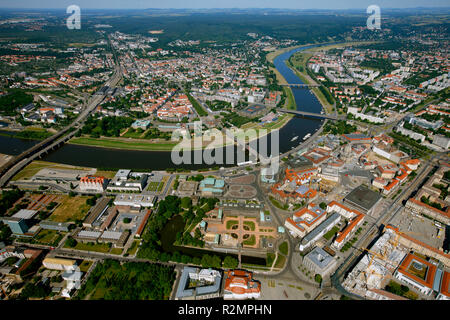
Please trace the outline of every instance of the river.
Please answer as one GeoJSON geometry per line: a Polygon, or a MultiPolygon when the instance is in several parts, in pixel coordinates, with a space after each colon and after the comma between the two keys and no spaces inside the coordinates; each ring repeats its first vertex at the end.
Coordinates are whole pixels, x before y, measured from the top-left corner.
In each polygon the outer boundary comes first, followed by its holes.
{"type": "MultiPolygon", "coordinates": [[[[230,165],[184,164],[180,166],[175,166],[172,161],[171,156],[171,152],[165,151],[140,151],[103,148],[69,144],[65,144],[60,148],[44,156],[42,160],[58,163],[80,166],[99,168],[114,168],[143,169],[164,170],[168,168],[181,167],[188,169],[210,168],[216,166],[232,166],[236,164],[230,165]]],[[[304,136],[309,133],[313,134],[321,125],[323,121],[309,118],[294,117],[284,126],[279,131],[280,140],[279,143],[279,152],[284,153],[301,143],[304,136]],[[298,139],[291,141],[296,135],[298,139]]],[[[322,109],[322,106],[314,94],[307,89],[301,88],[291,88],[297,105],[297,110],[320,113],[322,109]]],[[[28,140],[11,137],[0,136],[0,153],[12,155],[16,155],[29,148],[38,142],[34,140],[28,140]]],[[[276,68],[283,76],[289,84],[299,84],[303,83],[290,68],[286,66],[285,62],[293,53],[313,47],[312,45],[291,50],[276,57],[273,62],[276,68]]],[[[270,137],[268,140],[268,150],[270,150],[270,137]]]]}

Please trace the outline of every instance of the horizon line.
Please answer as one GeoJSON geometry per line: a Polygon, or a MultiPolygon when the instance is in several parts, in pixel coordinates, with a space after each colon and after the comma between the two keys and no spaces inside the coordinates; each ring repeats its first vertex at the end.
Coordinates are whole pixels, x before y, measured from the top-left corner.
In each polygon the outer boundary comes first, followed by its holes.
{"type": "MultiPolygon", "coordinates": [[[[247,7],[243,8],[239,7],[223,8],[218,7],[202,8],[140,8],[114,8],[105,7],[101,8],[86,8],[83,10],[287,10],[308,11],[315,10],[319,11],[344,10],[364,10],[368,7],[348,8],[280,8],[270,7],[266,8],[252,7],[247,7]]],[[[415,6],[413,7],[379,7],[382,9],[396,10],[413,9],[450,9],[450,6],[415,6]]],[[[63,10],[68,7],[58,7],[36,8],[3,7],[0,6],[0,9],[21,10],[63,10]]]]}

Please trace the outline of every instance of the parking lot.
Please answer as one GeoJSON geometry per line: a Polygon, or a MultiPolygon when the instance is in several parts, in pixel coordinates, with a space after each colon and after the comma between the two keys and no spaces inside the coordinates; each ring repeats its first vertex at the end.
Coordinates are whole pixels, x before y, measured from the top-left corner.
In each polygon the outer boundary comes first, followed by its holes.
{"type": "Polygon", "coordinates": [[[408,210],[404,209],[395,216],[391,223],[399,228],[399,230],[407,235],[427,244],[435,248],[442,248],[445,237],[445,227],[437,227],[434,222],[424,217],[413,214],[408,210]]]}

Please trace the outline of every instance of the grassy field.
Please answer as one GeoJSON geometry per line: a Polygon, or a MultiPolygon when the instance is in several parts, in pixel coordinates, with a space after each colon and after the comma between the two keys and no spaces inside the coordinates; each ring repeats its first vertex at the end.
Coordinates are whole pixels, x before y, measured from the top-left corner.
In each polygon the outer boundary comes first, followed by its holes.
{"type": "Polygon", "coordinates": [[[323,236],[326,240],[330,240],[339,230],[339,228],[335,226],[336,227],[334,227],[323,236]]]}
{"type": "Polygon", "coordinates": [[[296,110],[297,108],[294,96],[293,97],[292,89],[288,87],[283,87],[283,89],[287,97],[286,102],[284,108],[290,110],[296,110]]]}
{"type": "MultiPolygon", "coordinates": [[[[106,243],[84,243],[78,242],[76,246],[70,249],[88,251],[92,251],[104,253],[108,253],[111,249],[109,245],[106,243]]],[[[64,248],[70,248],[65,243],[64,248]]]]}
{"type": "Polygon", "coordinates": [[[73,144],[93,146],[106,148],[121,149],[135,150],[154,151],[171,151],[177,143],[172,142],[162,143],[152,143],[143,141],[129,140],[116,140],[110,139],[103,137],[100,139],[85,137],[80,137],[78,138],[71,139],[69,143],[73,144]]]}
{"type": "Polygon", "coordinates": [[[122,254],[123,250],[122,248],[112,248],[110,252],[111,254],[120,255],[122,254]]]}
{"type": "Polygon", "coordinates": [[[50,215],[49,220],[57,222],[67,222],[71,221],[74,222],[78,220],[83,220],[91,207],[85,201],[90,197],[84,196],[79,196],[73,197],[65,196],[61,203],[57,207],[54,212],[50,215]]]}
{"type": "Polygon", "coordinates": [[[253,235],[252,234],[249,238],[244,241],[243,240],[243,245],[252,246],[256,244],[256,237],[253,235]]]}
{"type": "Polygon", "coordinates": [[[108,179],[114,178],[114,177],[117,172],[115,171],[109,171],[101,170],[97,170],[95,175],[98,176],[102,176],[106,178],[110,178],[108,179]]]}
{"type": "Polygon", "coordinates": [[[288,244],[286,241],[284,242],[281,244],[280,243],[279,250],[282,254],[287,255],[288,253],[288,244]]]}
{"type": "Polygon", "coordinates": [[[92,169],[90,168],[76,167],[68,165],[59,164],[43,161],[33,161],[11,179],[14,181],[24,179],[29,179],[32,177],[42,169],[46,168],[61,169],[84,170],[88,171],[92,169]]]}
{"type": "Polygon", "coordinates": [[[281,268],[279,269],[283,268],[284,265],[286,261],[286,257],[284,256],[279,254],[274,266],[276,268],[281,268]]]}
{"type": "Polygon", "coordinates": [[[130,255],[135,255],[138,249],[140,241],[137,240],[136,239],[128,249],[126,253],[130,255]]]}
{"type": "Polygon", "coordinates": [[[41,230],[33,239],[33,243],[41,244],[46,245],[53,246],[57,246],[64,236],[64,234],[55,230],[41,230]]]}
{"type": "Polygon", "coordinates": [[[230,228],[234,225],[237,225],[238,223],[238,221],[236,220],[230,220],[228,221],[227,221],[226,225],[226,229],[232,229],[230,228]]]}
{"type": "Polygon", "coordinates": [[[80,264],[80,271],[83,272],[87,272],[93,263],[93,261],[85,260],[80,264]]]}
{"type": "Polygon", "coordinates": [[[250,231],[255,231],[255,223],[251,221],[245,221],[242,223],[250,228],[250,231]]]}

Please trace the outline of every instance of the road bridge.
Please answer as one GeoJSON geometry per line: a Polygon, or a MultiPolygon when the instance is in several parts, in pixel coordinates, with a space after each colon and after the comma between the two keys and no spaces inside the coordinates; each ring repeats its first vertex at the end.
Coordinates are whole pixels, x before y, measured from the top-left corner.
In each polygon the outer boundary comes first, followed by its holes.
{"type": "Polygon", "coordinates": [[[318,84],[306,84],[302,83],[304,84],[281,84],[281,86],[291,87],[300,88],[306,88],[319,87],[322,85],[318,84]]]}
{"type": "MultiPolygon", "coordinates": [[[[82,111],[75,121],[54,135],[44,140],[10,160],[0,168],[0,187],[5,187],[9,180],[33,160],[52,150],[55,150],[74,136],[80,129],[86,119],[106,97],[105,95],[94,95],[88,103],[86,108],[82,111]]],[[[122,71],[120,67],[116,67],[114,75],[105,84],[109,86],[115,86],[120,80],[122,71]]]]}
{"type": "Polygon", "coordinates": [[[321,118],[325,119],[334,120],[340,120],[340,117],[332,115],[323,114],[308,112],[307,111],[293,110],[280,109],[277,111],[284,113],[288,113],[296,115],[304,116],[321,118]]]}

